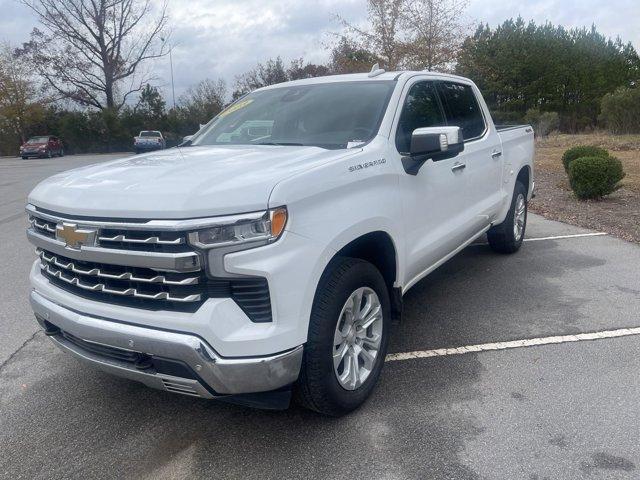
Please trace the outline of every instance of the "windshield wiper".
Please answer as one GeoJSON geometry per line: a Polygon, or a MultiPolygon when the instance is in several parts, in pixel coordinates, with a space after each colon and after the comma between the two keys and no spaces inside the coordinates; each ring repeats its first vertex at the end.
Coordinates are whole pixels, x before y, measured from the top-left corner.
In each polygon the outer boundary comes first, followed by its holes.
{"type": "Polygon", "coordinates": [[[192,145],[192,140],[190,139],[178,144],[178,147],[188,147],[192,145]]]}
{"type": "Polygon", "coordinates": [[[257,143],[254,145],[267,145],[286,146],[303,146],[305,145],[301,143],[285,142],[260,142],[262,143],[257,143]]]}

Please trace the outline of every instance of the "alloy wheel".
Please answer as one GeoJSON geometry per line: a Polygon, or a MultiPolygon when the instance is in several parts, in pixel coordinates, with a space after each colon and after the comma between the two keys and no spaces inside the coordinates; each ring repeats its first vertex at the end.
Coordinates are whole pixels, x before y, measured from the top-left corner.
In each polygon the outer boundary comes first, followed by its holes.
{"type": "Polygon", "coordinates": [[[335,329],[333,355],[334,372],[340,385],[347,390],[356,390],[366,381],[373,369],[380,349],[383,331],[383,314],[381,302],[375,291],[368,287],[361,287],[354,291],[347,299],[340,313],[335,329]]]}
{"type": "Polygon", "coordinates": [[[514,236],[516,241],[519,241],[522,237],[524,231],[526,218],[526,204],[525,199],[523,194],[519,194],[516,200],[514,216],[514,236]]]}

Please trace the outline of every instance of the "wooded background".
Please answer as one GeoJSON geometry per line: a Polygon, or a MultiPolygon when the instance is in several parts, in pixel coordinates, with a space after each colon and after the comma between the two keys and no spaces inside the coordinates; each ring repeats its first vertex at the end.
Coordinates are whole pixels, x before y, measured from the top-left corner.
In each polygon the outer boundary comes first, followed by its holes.
{"type": "Polygon", "coordinates": [[[152,61],[169,53],[170,20],[165,6],[152,8],[151,0],[22,0],[36,15],[40,23],[33,31],[29,42],[15,49],[6,44],[0,48],[0,155],[16,155],[20,144],[32,135],[52,134],[62,137],[68,152],[99,152],[131,150],[133,136],[143,129],[162,130],[170,146],[177,144],[184,135],[192,134],[235,99],[256,88],[290,80],[333,74],[367,72],[375,62],[388,70],[415,69],[455,73],[473,79],[482,91],[497,123],[529,122],[540,136],[555,130],[574,133],[605,127],[615,133],[640,133],[640,59],[632,44],[602,36],[594,26],[576,29],[509,18],[497,27],[465,21],[466,0],[368,0],[368,24],[355,26],[336,13],[337,32],[327,32],[328,62],[316,65],[299,58],[286,62],[279,57],[259,63],[251,70],[236,77],[231,87],[213,75],[193,86],[170,107],[153,81],[152,61]]]}

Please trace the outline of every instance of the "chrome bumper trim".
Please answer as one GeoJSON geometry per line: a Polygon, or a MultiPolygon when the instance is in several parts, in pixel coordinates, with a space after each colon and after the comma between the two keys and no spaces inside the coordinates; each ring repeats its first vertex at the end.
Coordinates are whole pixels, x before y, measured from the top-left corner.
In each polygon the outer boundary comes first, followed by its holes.
{"type": "MultiPolygon", "coordinates": [[[[85,341],[184,362],[217,394],[225,395],[271,391],[295,382],[299,374],[302,358],[303,347],[299,346],[291,350],[266,357],[221,358],[203,339],[191,334],[170,332],[87,316],[67,309],[49,300],[33,290],[30,295],[31,306],[38,317],[85,341]]],[[[115,375],[136,380],[155,388],[181,393],[175,386],[180,381],[189,380],[170,377],[167,382],[166,375],[150,374],[119,362],[94,355],[62,339],[58,335],[50,337],[57,346],[89,364],[115,375]]],[[[203,386],[210,395],[206,399],[214,396],[203,386]]],[[[198,396],[204,396],[198,389],[198,396]]]]}
{"type": "Polygon", "coordinates": [[[84,246],[80,249],[67,248],[63,242],[39,234],[28,228],[27,233],[28,240],[35,246],[61,256],[83,261],[124,266],[147,268],[165,271],[192,272],[201,270],[200,257],[196,252],[169,253],[160,253],[144,251],[126,250],[84,246]]]}

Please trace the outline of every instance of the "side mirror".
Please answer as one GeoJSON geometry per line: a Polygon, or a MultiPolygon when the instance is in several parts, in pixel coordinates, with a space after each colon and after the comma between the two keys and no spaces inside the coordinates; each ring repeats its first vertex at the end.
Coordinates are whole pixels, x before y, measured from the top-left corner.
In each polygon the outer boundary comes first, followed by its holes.
{"type": "Polygon", "coordinates": [[[420,128],[413,131],[411,139],[410,152],[410,157],[431,156],[436,157],[433,161],[454,156],[463,151],[464,146],[461,129],[455,126],[448,126],[446,127],[432,127],[420,128]]]}
{"type": "Polygon", "coordinates": [[[460,128],[455,126],[443,126],[439,127],[430,127],[420,128],[413,131],[411,139],[409,156],[403,158],[403,165],[406,172],[412,175],[416,175],[424,163],[429,159],[436,161],[454,157],[464,150],[464,145],[463,136],[460,128]]]}

